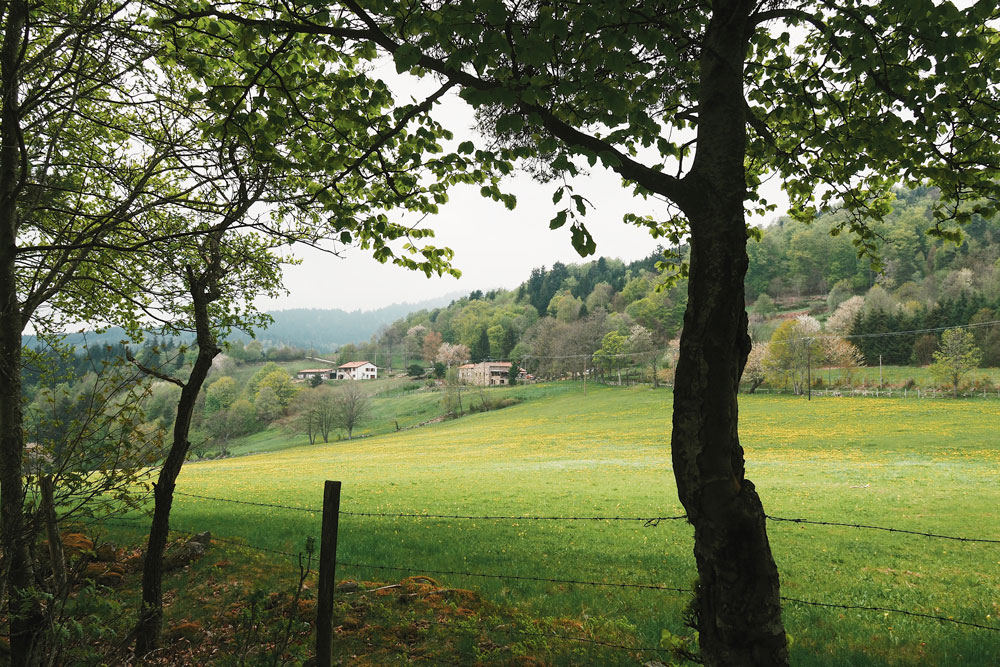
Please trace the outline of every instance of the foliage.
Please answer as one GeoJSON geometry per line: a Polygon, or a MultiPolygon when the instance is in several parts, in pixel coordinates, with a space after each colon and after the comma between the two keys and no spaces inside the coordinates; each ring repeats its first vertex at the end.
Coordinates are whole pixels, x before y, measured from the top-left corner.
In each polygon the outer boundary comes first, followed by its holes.
{"type": "Polygon", "coordinates": [[[930,366],[931,374],[940,381],[946,383],[952,387],[954,396],[957,398],[962,378],[979,364],[981,357],[981,352],[975,344],[975,339],[971,331],[954,328],[943,332],[939,349],[932,354],[934,362],[930,366]]]}
{"type": "Polygon", "coordinates": [[[766,361],[768,357],[769,347],[769,342],[760,342],[754,344],[748,357],[743,373],[742,379],[749,384],[748,393],[753,394],[759,386],[765,382],[768,370],[766,365],[766,361]]]}
{"type": "Polygon", "coordinates": [[[463,363],[470,359],[470,352],[467,346],[459,344],[442,343],[438,348],[436,359],[437,362],[442,363],[449,367],[463,363]]]}
{"type": "Polygon", "coordinates": [[[767,347],[767,355],[762,362],[768,382],[775,386],[791,386],[796,395],[805,392],[807,377],[811,368],[819,366],[823,359],[823,348],[818,333],[818,325],[813,321],[801,318],[785,320],[774,332],[767,347]]]}

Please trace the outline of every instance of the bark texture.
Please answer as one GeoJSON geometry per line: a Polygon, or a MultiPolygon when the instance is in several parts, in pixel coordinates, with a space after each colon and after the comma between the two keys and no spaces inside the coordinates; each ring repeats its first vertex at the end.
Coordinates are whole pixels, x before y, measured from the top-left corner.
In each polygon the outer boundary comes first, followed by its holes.
{"type": "Polygon", "coordinates": [[[0,520],[7,593],[10,601],[9,629],[10,635],[10,664],[16,667],[31,664],[44,625],[40,607],[31,594],[33,575],[27,547],[26,526],[23,513],[24,491],[22,468],[24,445],[22,419],[21,342],[24,320],[19,299],[16,275],[17,234],[18,230],[17,200],[25,167],[21,162],[22,137],[20,124],[19,65],[24,44],[28,7],[23,0],[5,3],[2,11],[3,41],[0,53],[0,187],[0,520]]]}
{"type": "Polygon", "coordinates": [[[199,352],[189,379],[184,383],[178,405],[171,446],[154,488],[154,510],[143,568],[141,609],[136,629],[136,655],[142,657],[158,647],[162,638],[163,612],[162,578],[164,570],[164,556],[169,530],[169,519],[175,485],[190,446],[189,433],[197,397],[211,368],[213,360],[220,352],[211,329],[208,307],[215,296],[209,286],[214,284],[213,272],[219,268],[217,262],[204,275],[196,278],[189,269],[189,281],[194,308],[199,352]]]}
{"type": "Polygon", "coordinates": [[[743,450],[739,442],[737,392],[750,347],[743,283],[748,264],[744,213],[745,183],[744,159],[746,140],[743,88],[743,65],[746,46],[746,22],[754,4],[743,0],[716,0],[702,49],[698,144],[693,170],[684,179],[690,191],[684,209],[692,226],[689,291],[675,379],[672,445],[672,458],[680,498],[695,529],[695,553],[699,575],[695,606],[701,651],[705,665],[745,666],[787,665],[787,644],[781,617],[778,573],[767,540],[764,509],[751,481],[745,478],[743,450]]]}

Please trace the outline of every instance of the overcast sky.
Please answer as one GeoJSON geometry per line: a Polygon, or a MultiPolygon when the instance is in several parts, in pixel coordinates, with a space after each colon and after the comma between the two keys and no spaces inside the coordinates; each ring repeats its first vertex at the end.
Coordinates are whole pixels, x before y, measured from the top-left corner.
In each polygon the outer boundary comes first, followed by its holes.
{"type": "MultiPolygon", "coordinates": [[[[262,300],[258,303],[265,311],[298,308],[332,308],[369,310],[400,302],[415,302],[459,291],[466,293],[478,289],[513,288],[528,278],[531,269],[542,266],[551,267],[554,262],[582,262],[602,256],[630,261],[648,256],[659,243],[646,231],[621,222],[624,212],[650,214],[659,219],[667,217],[665,203],[633,197],[617,176],[597,165],[588,176],[574,180],[575,192],[588,198],[594,207],[584,221],[597,243],[596,255],[582,259],[571,246],[569,225],[551,231],[547,223],[569,198],[557,206],[552,204],[553,185],[537,184],[529,175],[516,173],[505,181],[505,190],[516,195],[518,202],[514,211],[507,210],[502,204],[479,196],[478,187],[451,190],[450,200],[436,216],[428,216],[421,225],[436,231],[432,245],[449,247],[456,253],[452,264],[462,272],[460,280],[450,276],[428,278],[423,274],[376,262],[364,251],[351,246],[339,258],[308,248],[296,252],[302,264],[285,268],[285,286],[290,293],[283,298],[262,300]]],[[[456,135],[456,141],[475,137],[472,128],[474,121],[470,107],[452,93],[437,108],[436,116],[456,135]]],[[[764,186],[770,199],[780,203],[779,213],[787,203],[774,183],[764,186]]]]}

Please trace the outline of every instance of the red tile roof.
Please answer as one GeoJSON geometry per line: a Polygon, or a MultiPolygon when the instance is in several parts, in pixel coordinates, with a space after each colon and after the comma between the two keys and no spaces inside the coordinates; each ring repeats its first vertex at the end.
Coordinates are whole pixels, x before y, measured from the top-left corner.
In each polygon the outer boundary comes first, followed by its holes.
{"type": "Polygon", "coordinates": [[[368,361],[358,361],[354,362],[349,362],[337,367],[342,369],[349,368],[357,368],[368,364],[375,365],[368,361]]]}

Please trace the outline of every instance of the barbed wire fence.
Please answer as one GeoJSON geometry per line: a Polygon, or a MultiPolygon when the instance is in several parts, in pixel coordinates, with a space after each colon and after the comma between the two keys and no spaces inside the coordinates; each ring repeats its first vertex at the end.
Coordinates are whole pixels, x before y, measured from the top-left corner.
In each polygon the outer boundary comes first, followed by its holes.
{"type": "MultiPolygon", "coordinates": [[[[685,521],[687,515],[637,516],[566,516],[513,514],[509,515],[414,512],[379,512],[342,510],[339,506],[339,482],[335,507],[325,498],[324,507],[308,507],[230,498],[175,491],[175,495],[205,502],[231,504],[310,514],[321,518],[324,531],[336,530],[339,517],[366,519],[423,519],[488,522],[592,522],[636,524],[643,529],[655,529],[663,523],[685,521]]],[[[332,593],[332,582],[337,567],[355,571],[369,571],[417,576],[459,577],[474,580],[642,591],[689,597],[693,595],[693,588],[654,582],[619,581],[599,581],[568,577],[549,577],[506,572],[502,573],[455,569],[444,569],[417,563],[378,563],[337,560],[336,551],[336,535],[333,535],[334,555],[321,554],[319,562],[320,591],[324,586],[324,578],[332,593]]],[[[1000,632],[1000,627],[939,614],[877,604],[858,604],[846,601],[814,600],[783,596],[782,601],[789,604],[813,608],[897,615],[988,632],[1000,632]]],[[[900,527],[782,516],[766,515],[767,520],[778,523],[846,528],[973,544],[998,545],[1000,538],[951,535],[900,527]]],[[[636,654],[649,653],[670,654],[672,650],[663,647],[630,645],[597,637],[588,637],[548,631],[494,627],[491,632],[572,642],[636,654]]],[[[437,656],[431,656],[413,647],[402,648],[367,638],[363,642],[374,649],[401,653],[413,659],[424,659],[445,664],[462,664],[437,656]]],[[[300,553],[253,544],[245,540],[213,535],[212,540],[274,556],[297,558],[300,553]]],[[[332,602],[327,600],[318,605],[317,636],[332,625],[332,602]]],[[[119,517],[113,521],[132,528],[141,527],[144,517],[119,517]]],[[[193,530],[171,529],[182,535],[195,535],[193,530]]],[[[321,544],[332,536],[323,535],[317,543],[321,544]]],[[[323,655],[324,649],[318,648],[318,656],[323,655]]]]}

